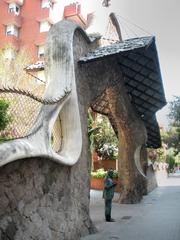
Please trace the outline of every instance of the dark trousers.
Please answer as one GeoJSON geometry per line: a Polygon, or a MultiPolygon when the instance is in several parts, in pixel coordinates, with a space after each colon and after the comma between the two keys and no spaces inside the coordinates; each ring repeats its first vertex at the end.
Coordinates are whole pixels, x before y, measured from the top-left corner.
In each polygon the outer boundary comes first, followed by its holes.
{"type": "Polygon", "coordinates": [[[110,221],[111,219],[111,213],[112,203],[112,199],[111,199],[106,200],[105,198],[105,217],[106,221],[110,221]]]}

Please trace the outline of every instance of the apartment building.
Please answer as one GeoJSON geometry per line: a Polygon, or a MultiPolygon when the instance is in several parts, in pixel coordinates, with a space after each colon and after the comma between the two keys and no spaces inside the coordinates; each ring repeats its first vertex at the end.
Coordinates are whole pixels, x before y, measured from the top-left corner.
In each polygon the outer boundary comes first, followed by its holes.
{"type": "Polygon", "coordinates": [[[0,48],[3,48],[9,44],[14,46],[14,49],[5,49],[5,57],[9,59],[15,57],[15,52],[23,48],[27,49],[30,54],[35,61],[43,59],[44,53],[44,44],[49,30],[52,25],[58,21],[62,19],[70,19],[80,24],[84,29],[86,26],[86,19],[83,18],[81,14],[81,8],[80,4],[76,2],[64,7],[61,6],[60,0],[0,0],[0,48]],[[63,7],[64,9],[64,11],[60,11],[63,7]],[[62,15],[60,12],[64,12],[62,15]],[[59,10],[59,15],[58,12],[58,8],[59,10]]]}

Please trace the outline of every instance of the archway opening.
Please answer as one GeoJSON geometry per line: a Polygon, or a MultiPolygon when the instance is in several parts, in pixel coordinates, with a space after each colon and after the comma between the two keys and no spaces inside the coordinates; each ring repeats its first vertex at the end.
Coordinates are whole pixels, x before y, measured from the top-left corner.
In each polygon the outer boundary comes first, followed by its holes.
{"type": "Polygon", "coordinates": [[[91,189],[100,190],[104,189],[103,188],[104,177],[105,177],[108,169],[113,169],[114,173],[114,177],[118,180],[118,139],[109,120],[107,116],[98,113],[93,111],[89,107],[88,114],[88,127],[89,143],[89,147],[91,164],[90,168],[91,170],[91,189]]]}

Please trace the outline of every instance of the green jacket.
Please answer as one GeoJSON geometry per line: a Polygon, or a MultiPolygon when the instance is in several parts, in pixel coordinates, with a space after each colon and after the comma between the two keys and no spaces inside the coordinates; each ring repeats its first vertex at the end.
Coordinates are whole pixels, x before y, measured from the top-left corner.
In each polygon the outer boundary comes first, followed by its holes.
{"type": "Polygon", "coordinates": [[[114,194],[114,188],[115,184],[114,184],[112,179],[111,178],[107,176],[104,181],[104,187],[103,194],[103,198],[107,200],[111,200],[113,198],[114,194]]]}

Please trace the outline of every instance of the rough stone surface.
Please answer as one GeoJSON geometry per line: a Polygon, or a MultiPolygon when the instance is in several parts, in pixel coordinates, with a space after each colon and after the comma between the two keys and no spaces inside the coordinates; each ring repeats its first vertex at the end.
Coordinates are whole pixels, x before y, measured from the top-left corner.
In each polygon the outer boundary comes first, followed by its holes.
{"type": "MultiPolygon", "coordinates": [[[[80,59],[80,63],[85,63],[95,61],[101,61],[101,59],[111,59],[114,54],[116,57],[113,62],[118,62],[119,67],[123,74],[123,80],[125,85],[125,89],[131,97],[131,101],[138,114],[144,123],[147,131],[147,137],[146,146],[152,148],[157,148],[161,146],[161,142],[159,128],[156,118],[155,113],[160,109],[166,104],[160,70],[158,66],[158,61],[156,48],[155,41],[155,37],[139,37],[141,38],[130,39],[126,40],[106,46],[98,48],[93,51],[89,52],[86,57],[80,59]]],[[[111,61],[109,61],[111,67],[111,61]]]]}
{"type": "Polygon", "coordinates": [[[147,170],[147,191],[148,193],[152,191],[158,186],[156,176],[153,168],[152,165],[150,165],[147,170]]]}
{"type": "Polygon", "coordinates": [[[72,168],[63,166],[46,159],[27,159],[14,162],[5,166],[0,169],[0,240],[28,240],[32,239],[45,240],[54,240],[58,239],[65,240],[78,239],[82,236],[89,234],[93,231],[92,224],[89,218],[89,182],[87,169],[87,162],[82,157],[79,162],[74,166],[72,168]]]}
{"type": "MultiPolygon", "coordinates": [[[[144,124],[134,109],[132,105],[129,97],[125,89],[124,84],[122,73],[119,68],[116,62],[114,57],[103,60],[86,64],[85,68],[86,78],[88,82],[91,95],[90,96],[90,104],[93,108],[95,110],[99,111],[99,105],[102,105],[101,113],[110,116],[115,124],[118,132],[119,144],[119,164],[118,168],[120,175],[120,188],[123,190],[121,196],[120,203],[134,203],[139,202],[146,191],[146,184],[143,183],[142,176],[138,171],[134,160],[134,156],[136,149],[140,146],[145,145],[147,136],[146,131],[144,124]],[[104,105],[104,98],[106,98],[107,103],[104,105]],[[104,71],[104,69],[108,69],[108,71],[104,71]],[[100,99],[97,104],[97,99],[100,99]],[[103,105],[106,107],[103,110],[103,105]],[[103,98],[101,99],[102,94],[103,98]]],[[[140,161],[140,154],[139,159],[140,161]]]]}

